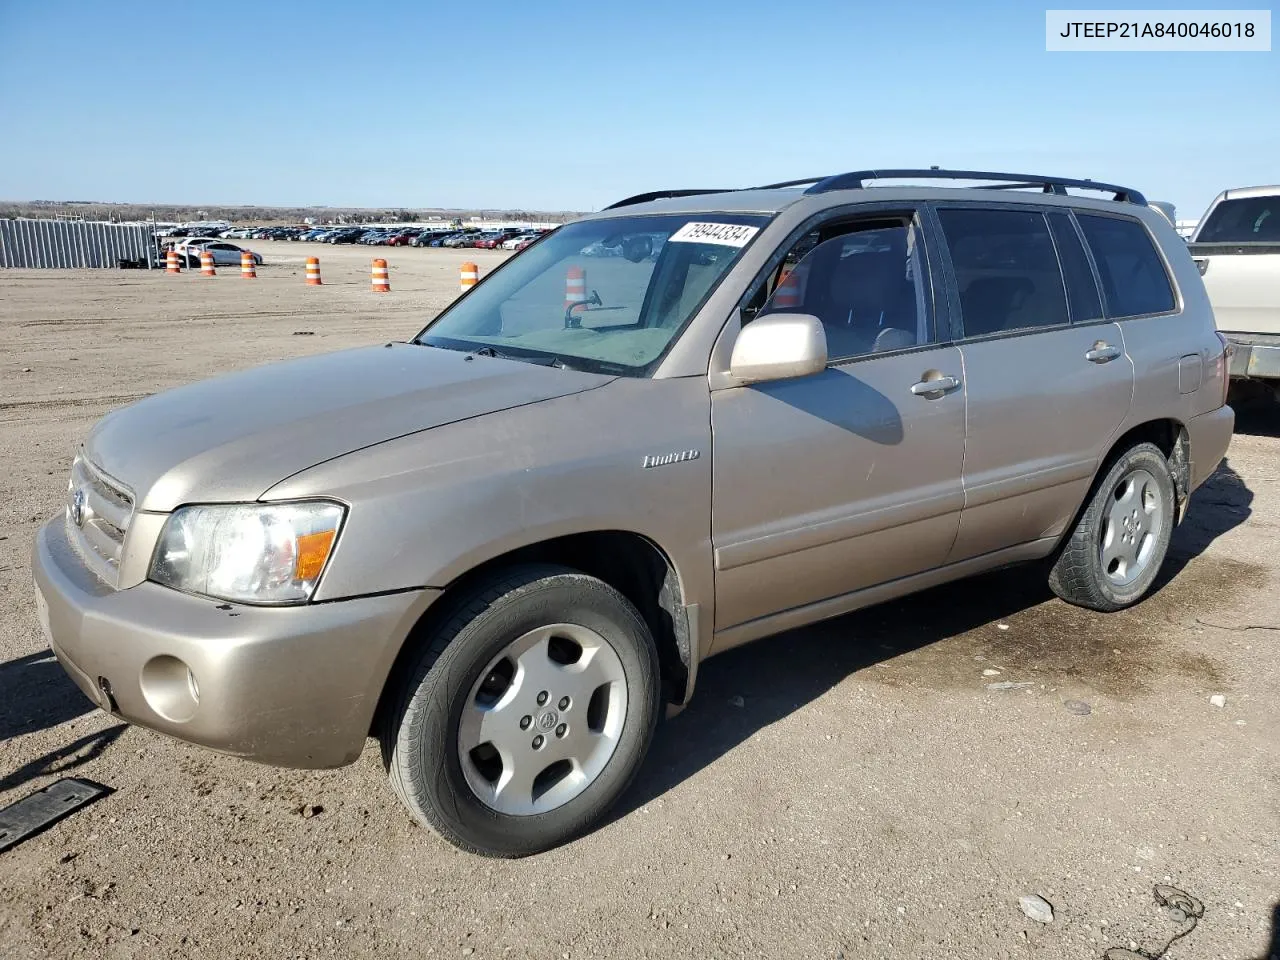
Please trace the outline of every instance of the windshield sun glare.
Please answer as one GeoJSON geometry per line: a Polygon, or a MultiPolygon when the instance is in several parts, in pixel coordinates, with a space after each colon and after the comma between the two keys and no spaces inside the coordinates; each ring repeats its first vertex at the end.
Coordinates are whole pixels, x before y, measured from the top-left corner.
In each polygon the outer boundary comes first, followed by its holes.
{"type": "Polygon", "coordinates": [[[639,376],[649,373],[767,221],[767,216],[704,213],[606,218],[568,224],[524,252],[443,313],[417,337],[418,343],[451,349],[480,350],[488,346],[494,355],[595,372],[639,376]]]}

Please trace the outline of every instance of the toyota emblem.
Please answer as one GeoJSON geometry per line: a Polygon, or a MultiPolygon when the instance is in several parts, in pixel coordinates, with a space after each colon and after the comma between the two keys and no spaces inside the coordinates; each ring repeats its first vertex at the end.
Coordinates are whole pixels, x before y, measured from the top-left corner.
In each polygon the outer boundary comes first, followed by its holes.
{"type": "Polygon", "coordinates": [[[70,518],[75,525],[79,527],[83,526],[85,518],[86,495],[82,488],[77,488],[74,493],[70,505],[70,518]]]}

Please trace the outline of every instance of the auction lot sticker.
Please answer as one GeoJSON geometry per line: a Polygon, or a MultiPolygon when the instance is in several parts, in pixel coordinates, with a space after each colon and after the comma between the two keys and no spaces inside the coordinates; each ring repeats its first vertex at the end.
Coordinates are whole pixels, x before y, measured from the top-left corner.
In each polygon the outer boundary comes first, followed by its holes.
{"type": "Polygon", "coordinates": [[[737,247],[744,247],[759,230],[756,226],[707,222],[689,222],[670,236],[669,242],[709,243],[737,247]]]}
{"type": "Polygon", "coordinates": [[[1271,10],[1046,10],[1046,51],[1172,52],[1210,52],[1214,51],[1271,52],[1271,10]]]}

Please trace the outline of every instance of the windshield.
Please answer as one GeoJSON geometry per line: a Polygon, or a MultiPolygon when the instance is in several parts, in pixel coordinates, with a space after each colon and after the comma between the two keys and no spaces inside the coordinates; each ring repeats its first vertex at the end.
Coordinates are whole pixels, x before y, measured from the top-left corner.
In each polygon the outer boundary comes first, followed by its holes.
{"type": "Polygon", "coordinates": [[[525,250],[432,322],[416,339],[421,344],[463,350],[486,348],[497,355],[567,366],[592,372],[645,376],[769,218],[761,215],[684,214],[611,218],[567,224],[525,250]]]}
{"type": "Polygon", "coordinates": [[[1263,196],[1247,198],[1229,199],[1218,204],[1200,229],[1196,242],[1224,242],[1228,243],[1273,242],[1280,241],[1280,196],[1263,196]]]}

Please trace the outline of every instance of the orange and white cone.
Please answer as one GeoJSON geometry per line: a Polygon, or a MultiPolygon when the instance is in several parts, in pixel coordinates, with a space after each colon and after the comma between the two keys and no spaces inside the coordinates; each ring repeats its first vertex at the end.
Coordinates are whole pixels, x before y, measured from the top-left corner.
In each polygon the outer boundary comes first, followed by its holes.
{"type": "Polygon", "coordinates": [[[389,274],[387,260],[379,258],[373,260],[371,277],[372,291],[376,293],[381,293],[390,292],[389,274]]]}
{"type": "Polygon", "coordinates": [[[463,294],[476,285],[478,281],[478,265],[472,262],[465,262],[461,264],[460,273],[460,289],[463,294]]]}
{"type": "Polygon", "coordinates": [[[202,250],[199,255],[201,266],[201,276],[213,277],[216,276],[213,254],[206,250],[202,250]]]}
{"type": "Polygon", "coordinates": [[[306,285],[322,285],[320,270],[319,259],[315,257],[308,257],[306,261],[306,285]]]}
{"type": "Polygon", "coordinates": [[[241,278],[256,278],[256,264],[253,254],[247,251],[242,251],[240,260],[241,278]]]}
{"type": "Polygon", "coordinates": [[[790,270],[783,277],[772,296],[772,307],[777,310],[789,310],[798,308],[802,302],[804,277],[801,271],[795,270],[790,270]]]}
{"type": "Polygon", "coordinates": [[[181,264],[179,255],[175,249],[171,248],[166,252],[166,274],[181,274],[181,264]]]}
{"type": "Polygon", "coordinates": [[[567,269],[565,293],[565,309],[567,310],[580,303],[585,303],[587,299],[585,271],[580,267],[572,266],[567,269]]]}

